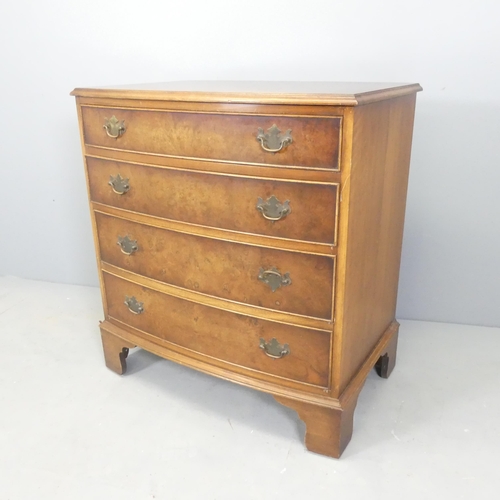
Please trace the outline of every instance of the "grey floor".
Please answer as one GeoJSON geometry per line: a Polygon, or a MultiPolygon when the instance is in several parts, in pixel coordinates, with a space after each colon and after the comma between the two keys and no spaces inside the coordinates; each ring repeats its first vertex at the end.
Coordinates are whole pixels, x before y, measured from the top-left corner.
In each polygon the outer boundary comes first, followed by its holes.
{"type": "Polygon", "coordinates": [[[278,499],[399,499],[496,499],[500,497],[500,329],[409,321],[402,321],[397,367],[389,381],[370,374],[357,406],[354,437],[340,461],[307,452],[302,444],[304,428],[294,412],[276,403],[270,396],[184,368],[140,350],[131,351],[127,376],[118,376],[104,367],[97,325],[102,316],[98,289],[0,277],[0,500],[86,500],[199,499],[203,500],[278,499]]]}

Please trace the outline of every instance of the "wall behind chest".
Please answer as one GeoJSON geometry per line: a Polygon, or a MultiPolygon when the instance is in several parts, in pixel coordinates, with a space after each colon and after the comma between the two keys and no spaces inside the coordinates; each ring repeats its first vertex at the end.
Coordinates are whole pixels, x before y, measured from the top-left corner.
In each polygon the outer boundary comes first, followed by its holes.
{"type": "Polygon", "coordinates": [[[1,77],[0,82],[0,166],[2,195],[0,199],[0,273],[57,282],[97,285],[97,280],[74,101],[68,94],[73,87],[182,79],[404,81],[421,83],[425,89],[418,98],[399,299],[399,317],[500,326],[498,259],[500,247],[499,214],[500,154],[497,143],[500,130],[499,99],[500,70],[496,60],[500,47],[500,37],[496,28],[500,5],[495,0],[463,3],[424,0],[411,7],[397,0],[309,1],[277,0],[264,4],[251,1],[186,1],[154,0],[138,3],[131,0],[17,1],[0,6],[1,77]]]}

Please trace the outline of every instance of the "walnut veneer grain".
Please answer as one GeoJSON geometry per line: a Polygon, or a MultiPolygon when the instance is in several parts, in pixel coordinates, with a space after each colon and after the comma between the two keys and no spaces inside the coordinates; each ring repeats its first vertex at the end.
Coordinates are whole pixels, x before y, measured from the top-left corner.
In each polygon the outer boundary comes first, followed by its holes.
{"type": "Polygon", "coordinates": [[[331,320],[332,312],[334,259],[330,257],[304,254],[264,248],[165,230],[113,217],[100,213],[96,213],[97,230],[102,260],[115,266],[129,270],[135,273],[180,287],[223,298],[256,306],[331,320]],[[276,267],[282,274],[289,273],[292,283],[274,291],[265,283],[258,279],[260,269],[268,270],[276,267]],[[137,242],[138,250],[130,255],[124,254],[117,243],[118,238],[127,236],[137,242]]]}
{"type": "Polygon", "coordinates": [[[142,213],[189,223],[241,232],[330,244],[335,244],[337,197],[338,185],[257,179],[241,176],[218,175],[145,166],[93,158],[87,158],[91,199],[96,202],[142,213]],[[291,214],[277,222],[266,220],[256,208],[259,197],[266,201],[272,194],[282,202],[290,200],[291,214]],[[125,195],[117,195],[108,184],[110,177],[118,175],[129,180],[130,189],[125,195]],[[324,217],[326,206],[330,213],[328,218],[324,217]]]}
{"type": "Polygon", "coordinates": [[[254,164],[288,165],[315,168],[338,169],[340,117],[321,117],[263,116],[202,113],[191,113],[94,107],[84,106],[82,112],[85,144],[107,148],[159,154],[167,156],[221,160],[239,163],[254,164]],[[270,154],[262,149],[256,138],[259,128],[265,131],[275,125],[282,131],[292,130],[293,142],[279,152],[270,154]],[[115,139],[101,132],[105,119],[113,116],[125,122],[126,133],[115,139]]]}
{"type": "Polygon", "coordinates": [[[372,367],[385,379],[394,370],[399,326],[395,318],[397,290],[416,92],[422,89],[416,84],[361,84],[257,82],[179,82],[152,86],[75,90],[105,317],[100,325],[106,366],[123,374],[129,349],[136,345],[163,357],[207,373],[273,394],[278,401],[296,410],[306,424],[305,444],[311,451],[338,458],[351,438],[356,400],[372,367]],[[277,153],[265,151],[257,139],[258,128],[269,129],[274,123],[284,132],[291,128],[293,141],[277,153]],[[266,220],[257,208],[258,199],[266,200],[274,195],[280,202],[289,201],[291,212],[277,221],[266,220]],[[103,125],[111,115],[125,121],[126,131],[116,139],[108,137],[103,125]],[[264,269],[291,277],[273,292],[262,278],[264,269]],[[111,175],[128,179],[130,188],[124,195],[116,194],[109,184],[111,175]],[[138,242],[136,252],[125,256],[116,240],[125,237],[138,242]]]}
{"type": "Polygon", "coordinates": [[[104,278],[109,317],[112,321],[116,319],[133,327],[145,331],[154,336],[190,350],[234,364],[260,371],[265,373],[324,387],[328,387],[329,377],[329,354],[331,333],[323,332],[274,323],[247,316],[225,312],[204,305],[174,297],[127,281],[112,275],[105,273],[104,278]],[[284,344],[289,344],[290,354],[279,360],[273,359],[263,354],[260,348],[260,339],[269,340],[275,336],[284,344]],[[131,313],[123,301],[128,296],[133,296],[143,304],[144,312],[140,314],[131,313]]]}

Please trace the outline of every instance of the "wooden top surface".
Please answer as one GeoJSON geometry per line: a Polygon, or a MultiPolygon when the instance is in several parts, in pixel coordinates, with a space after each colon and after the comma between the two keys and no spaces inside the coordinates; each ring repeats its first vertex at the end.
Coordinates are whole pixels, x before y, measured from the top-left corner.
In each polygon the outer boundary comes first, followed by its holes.
{"type": "Polygon", "coordinates": [[[179,81],[159,83],[89,88],[77,88],[70,94],[74,96],[129,99],[143,99],[173,101],[240,103],[297,104],[320,105],[340,105],[353,106],[414,93],[422,90],[419,84],[397,83],[365,83],[331,82],[225,81],[179,81]]]}

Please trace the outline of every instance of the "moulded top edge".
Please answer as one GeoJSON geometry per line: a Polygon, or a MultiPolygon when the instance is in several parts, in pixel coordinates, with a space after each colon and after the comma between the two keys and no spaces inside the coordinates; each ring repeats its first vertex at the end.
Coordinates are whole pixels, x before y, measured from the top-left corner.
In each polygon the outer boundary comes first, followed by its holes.
{"type": "Polygon", "coordinates": [[[244,81],[188,81],[186,82],[173,82],[89,88],[77,88],[71,92],[72,96],[118,99],[138,99],[172,101],[234,103],[271,104],[339,105],[346,106],[354,106],[401,96],[417,92],[423,89],[419,84],[395,83],[359,83],[337,82],[272,82],[244,81]]]}

